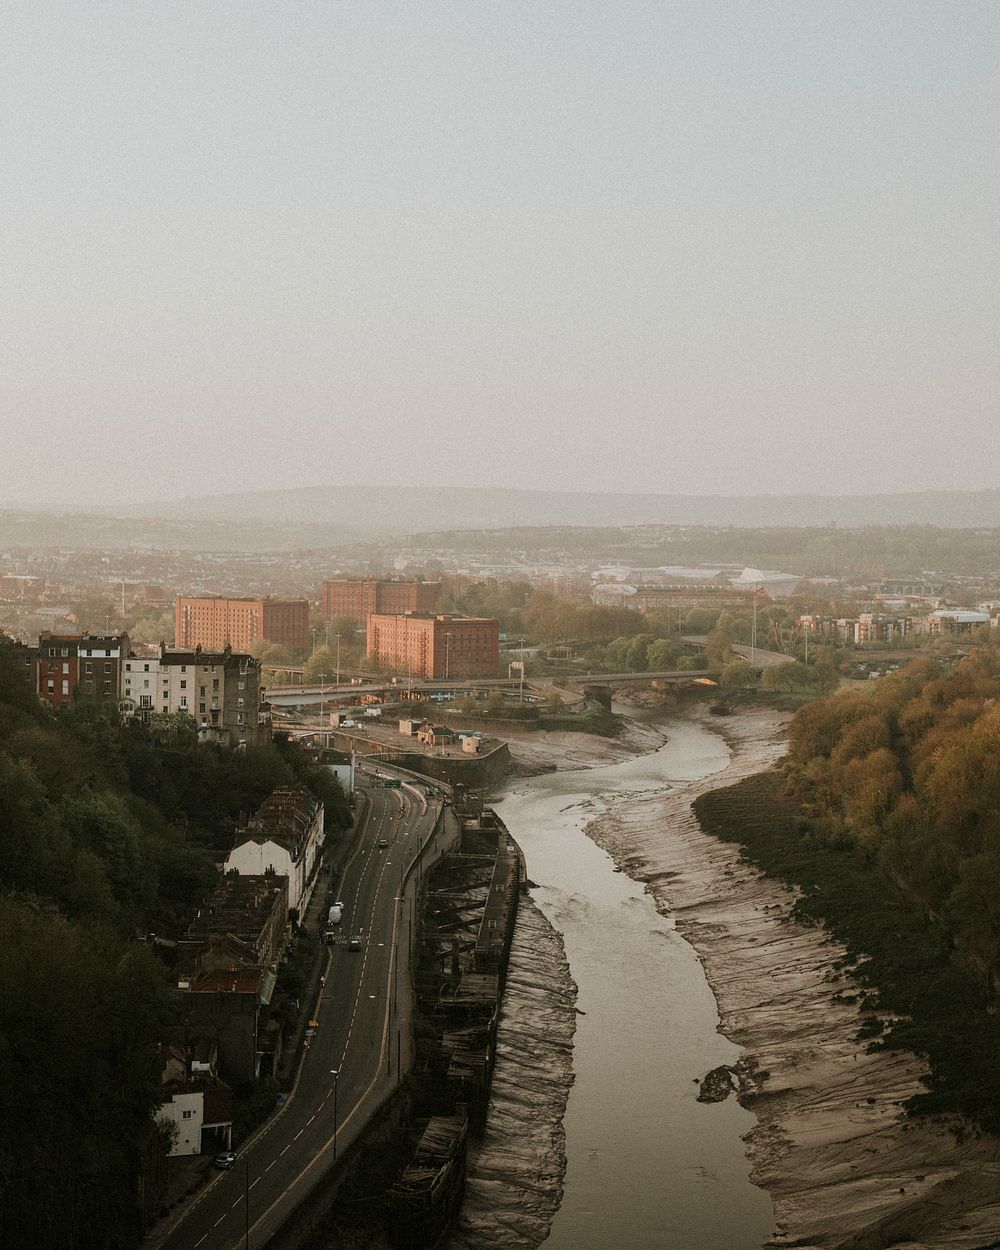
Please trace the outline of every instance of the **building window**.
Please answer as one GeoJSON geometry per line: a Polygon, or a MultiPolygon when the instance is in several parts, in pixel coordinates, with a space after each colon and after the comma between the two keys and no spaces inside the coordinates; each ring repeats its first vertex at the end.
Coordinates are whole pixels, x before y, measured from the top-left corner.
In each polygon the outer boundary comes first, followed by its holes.
{"type": "Polygon", "coordinates": [[[53,695],[54,691],[54,682],[51,678],[47,682],[47,692],[53,695]]]}
{"type": "Polygon", "coordinates": [[[67,680],[63,680],[62,685],[62,695],[69,695],[69,684],[67,680]]]}
{"type": "Polygon", "coordinates": [[[110,674],[112,671],[112,665],[110,662],[106,662],[104,666],[104,670],[105,674],[110,674]]]}
{"type": "Polygon", "coordinates": [[[91,662],[87,661],[85,664],[85,672],[89,675],[92,671],[93,666],[91,662]]]}
{"type": "Polygon", "coordinates": [[[206,711],[206,705],[203,701],[199,705],[199,711],[203,716],[206,711]]]}
{"type": "Polygon", "coordinates": [[[55,657],[57,653],[56,648],[48,648],[48,655],[51,657],[55,657]]]}
{"type": "Polygon", "coordinates": [[[69,654],[68,648],[64,647],[61,650],[61,655],[66,658],[69,654]]]}
{"type": "Polygon", "coordinates": [[[69,673],[69,664],[65,662],[62,666],[62,671],[65,675],[69,673]]]}
{"type": "Polygon", "coordinates": [[[200,688],[200,697],[205,699],[206,693],[206,688],[203,684],[200,688]]]}
{"type": "Polygon", "coordinates": [[[103,692],[106,696],[111,694],[111,681],[106,679],[103,683],[103,692]]]}
{"type": "Polygon", "coordinates": [[[193,1117],[193,1110],[183,1110],[182,1115],[183,1119],[189,1119],[193,1117]]]}
{"type": "Polygon", "coordinates": [[[180,689],[185,690],[187,685],[186,680],[181,680],[179,684],[180,684],[180,689]]]}
{"type": "Polygon", "coordinates": [[[143,669],[144,672],[149,672],[150,668],[149,664],[144,664],[143,669]]]}
{"type": "Polygon", "coordinates": [[[187,700],[186,696],[180,696],[180,706],[183,710],[187,708],[187,700]]]}

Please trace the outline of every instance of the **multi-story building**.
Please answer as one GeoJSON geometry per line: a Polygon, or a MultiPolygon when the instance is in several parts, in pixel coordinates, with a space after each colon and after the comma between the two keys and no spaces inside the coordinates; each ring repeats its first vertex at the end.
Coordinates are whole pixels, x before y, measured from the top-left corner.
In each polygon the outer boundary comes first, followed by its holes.
{"type": "Polygon", "coordinates": [[[244,828],[237,831],[233,848],[225,862],[225,871],[251,875],[273,872],[288,878],[288,908],[298,909],[308,886],[324,841],[324,805],[305,788],[279,787],[269,797],[244,828]]]}
{"type": "Polygon", "coordinates": [[[63,710],[71,704],[74,698],[79,675],[79,635],[58,635],[43,631],[39,636],[38,648],[34,653],[36,660],[36,677],[35,688],[37,695],[57,710],[63,710]]]}
{"type": "Polygon", "coordinates": [[[137,718],[148,723],[152,712],[189,714],[195,721],[200,739],[229,747],[258,745],[270,738],[270,709],[264,699],[260,662],[248,655],[227,648],[216,652],[195,648],[192,652],[161,647],[157,656],[129,656],[123,663],[120,708],[125,719],[137,718]]]}
{"type": "Polygon", "coordinates": [[[268,1010],[276,982],[278,963],[289,929],[287,878],[271,873],[255,876],[226,873],[177,946],[178,990],[181,1017],[192,1035],[212,1038],[217,1042],[220,1074],[227,1082],[253,1081],[261,1072],[262,1059],[268,1051],[268,1010]]]}
{"type": "Polygon", "coordinates": [[[79,673],[77,691],[78,697],[113,705],[119,701],[123,666],[130,653],[128,633],[118,635],[95,636],[86,634],[78,640],[79,673]]]}
{"type": "Polygon", "coordinates": [[[339,616],[350,617],[364,625],[371,614],[393,615],[407,613],[434,613],[441,590],[441,582],[360,579],[362,580],[327,580],[322,583],[321,612],[328,619],[339,616]]]}
{"type": "Polygon", "coordinates": [[[226,646],[245,651],[260,641],[274,642],[299,650],[307,649],[309,642],[309,605],[306,599],[264,598],[260,599],[210,597],[179,597],[175,604],[175,644],[179,647],[191,648],[196,647],[218,650],[226,646]]]}
{"type": "Polygon", "coordinates": [[[367,654],[378,659],[380,664],[415,677],[441,679],[496,676],[499,662],[499,623],[493,618],[408,613],[395,615],[372,614],[368,619],[367,654]]]}

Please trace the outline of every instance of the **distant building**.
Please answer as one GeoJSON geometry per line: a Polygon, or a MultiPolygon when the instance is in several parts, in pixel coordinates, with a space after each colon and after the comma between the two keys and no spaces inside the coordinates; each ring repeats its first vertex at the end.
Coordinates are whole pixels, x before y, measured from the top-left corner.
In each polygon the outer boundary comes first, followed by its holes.
{"type": "Polygon", "coordinates": [[[991,625],[990,614],[983,612],[952,610],[939,610],[929,614],[927,618],[927,632],[934,634],[948,633],[953,634],[968,633],[975,629],[991,625]]]}
{"type": "Polygon", "coordinates": [[[270,739],[270,709],[264,698],[260,662],[249,655],[232,651],[180,650],[161,647],[158,656],[130,656],[122,662],[120,709],[124,720],[136,719],[148,723],[153,712],[167,714],[186,713],[194,719],[200,739],[228,747],[260,745],[270,739]]]}
{"type": "Polygon", "coordinates": [[[623,607],[642,612],[646,612],[674,608],[685,611],[695,608],[733,608],[743,610],[751,606],[753,595],[751,591],[721,583],[699,584],[689,582],[673,585],[635,585],[624,583],[602,583],[594,586],[592,595],[595,605],[610,607],[623,607]]]}
{"type": "Polygon", "coordinates": [[[309,605],[306,599],[195,597],[179,597],[175,604],[175,642],[178,647],[216,649],[228,646],[244,652],[260,641],[274,642],[299,650],[307,650],[309,643],[309,605]]]}
{"type": "Polygon", "coordinates": [[[408,613],[396,615],[375,614],[368,618],[367,654],[378,659],[383,666],[405,672],[410,676],[437,679],[492,677],[496,675],[499,661],[499,632],[497,620],[491,618],[408,613]]]}
{"type": "Polygon", "coordinates": [[[364,625],[371,614],[429,613],[435,611],[441,589],[441,582],[360,579],[362,580],[327,580],[322,583],[321,612],[328,619],[339,616],[350,617],[364,625]]]}

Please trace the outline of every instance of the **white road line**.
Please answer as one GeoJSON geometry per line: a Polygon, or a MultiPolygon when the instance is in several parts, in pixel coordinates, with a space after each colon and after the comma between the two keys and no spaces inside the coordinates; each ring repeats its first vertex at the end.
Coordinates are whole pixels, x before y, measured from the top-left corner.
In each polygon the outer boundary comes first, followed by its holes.
{"type": "Polygon", "coordinates": [[[293,1139],[293,1141],[297,1140],[301,1136],[304,1131],[304,1129],[300,1129],[293,1139]]]}
{"type": "Polygon", "coordinates": [[[261,1177],[257,1177],[249,1186],[249,1189],[251,1189],[260,1181],[261,1177]]]}
{"type": "Polygon", "coordinates": [[[226,1217],[226,1213],[222,1213],[224,1214],[217,1220],[213,1226],[213,1228],[218,1226],[226,1217]]]}
{"type": "Polygon", "coordinates": [[[272,1160],[265,1169],[265,1174],[275,1165],[276,1160],[272,1160]]]}
{"type": "Polygon", "coordinates": [[[243,1195],[235,1201],[232,1205],[230,1210],[234,1210],[240,1205],[241,1205],[244,1200],[243,1195]]]}
{"type": "Polygon", "coordinates": [[[204,1234],[195,1244],[195,1250],[197,1250],[197,1247],[201,1245],[207,1238],[208,1234],[204,1234]]]}
{"type": "Polygon", "coordinates": [[[307,1122],[307,1126],[312,1123],[315,1119],[315,1115],[311,1116],[307,1122]]]}
{"type": "Polygon", "coordinates": [[[282,1150],[279,1155],[279,1158],[290,1149],[290,1145],[291,1143],[287,1144],[282,1150]]]}

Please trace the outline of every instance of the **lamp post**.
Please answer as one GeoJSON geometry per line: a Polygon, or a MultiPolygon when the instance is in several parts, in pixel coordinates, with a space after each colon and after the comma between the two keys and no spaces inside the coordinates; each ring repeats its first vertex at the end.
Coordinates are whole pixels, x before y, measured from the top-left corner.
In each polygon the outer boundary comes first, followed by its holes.
{"type": "Polygon", "coordinates": [[[333,1133],[333,1159],[336,1160],[337,1154],[338,1113],[337,1101],[338,1097],[338,1090],[339,1070],[329,1070],[334,1077],[334,1085],[333,1089],[334,1099],[334,1110],[333,1114],[334,1118],[333,1133]]]}

